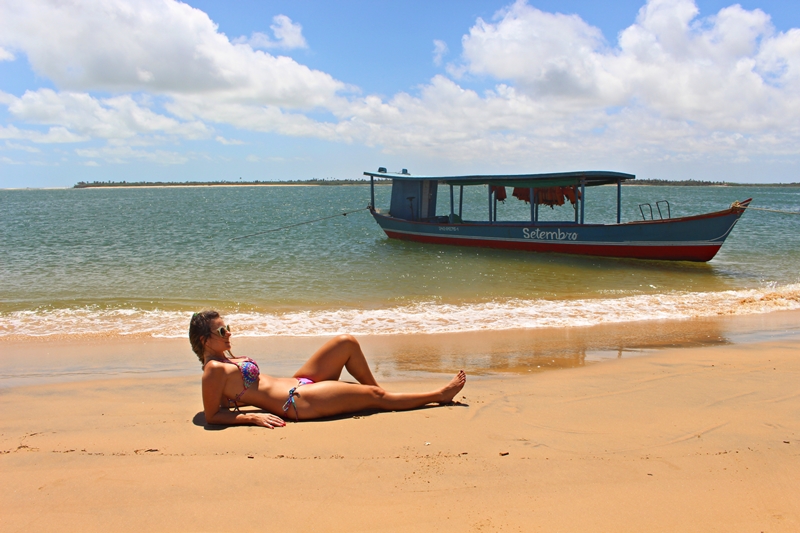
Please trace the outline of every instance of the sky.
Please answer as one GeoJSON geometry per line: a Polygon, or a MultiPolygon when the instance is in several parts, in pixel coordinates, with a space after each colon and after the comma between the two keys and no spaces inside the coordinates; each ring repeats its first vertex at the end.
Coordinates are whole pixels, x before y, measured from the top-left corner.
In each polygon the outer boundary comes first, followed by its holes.
{"type": "Polygon", "coordinates": [[[69,187],[80,181],[265,181],[303,179],[357,179],[380,166],[425,175],[516,173],[598,170],[627,172],[646,179],[688,179],[757,183],[800,182],[800,9],[786,0],[620,0],[613,2],[573,0],[224,0],[0,0],[0,187],[69,187]]]}

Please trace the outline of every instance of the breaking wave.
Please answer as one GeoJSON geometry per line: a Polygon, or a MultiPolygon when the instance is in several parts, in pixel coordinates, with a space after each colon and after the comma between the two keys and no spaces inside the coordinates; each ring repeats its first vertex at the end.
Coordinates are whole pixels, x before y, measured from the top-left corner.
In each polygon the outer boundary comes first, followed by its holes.
{"type": "MultiPolygon", "coordinates": [[[[278,313],[245,313],[220,309],[238,336],[260,337],[273,336],[324,336],[346,332],[359,335],[421,334],[555,327],[575,327],[649,320],[675,320],[717,316],[755,314],[781,310],[800,310],[800,283],[757,289],[710,292],[682,292],[571,300],[521,299],[455,305],[436,302],[423,302],[380,309],[336,309],[278,313]]],[[[138,335],[165,338],[186,338],[190,312],[129,309],[103,309],[84,307],[68,309],[50,309],[12,312],[0,314],[0,337],[33,337],[85,335],[119,336],[138,335]]]]}

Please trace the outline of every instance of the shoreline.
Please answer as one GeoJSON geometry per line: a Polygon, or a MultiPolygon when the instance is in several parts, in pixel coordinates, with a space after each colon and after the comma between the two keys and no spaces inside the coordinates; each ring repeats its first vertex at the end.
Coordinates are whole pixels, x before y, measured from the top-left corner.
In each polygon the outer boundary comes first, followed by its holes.
{"type": "MultiPolygon", "coordinates": [[[[354,180],[341,183],[334,182],[292,182],[288,183],[276,182],[255,183],[251,182],[245,183],[203,183],[187,184],[166,182],[143,185],[128,184],[124,185],[93,185],[78,187],[74,186],[26,187],[16,187],[0,188],[3,191],[38,190],[102,189],[130,189],[208,187],[291,187],[314,186],[358,186],[369,185],[369,180],[359,181],[354,180]]],[[[753,183],[721,182],[696,183],[672,182],[667,180],[657,183],[653,183],[647,180],[625,182],[626,186],[649,187],[675,186],[682,187],[757,187],[780,188],[800,188],[800,182],[753,183]]],[[[391,185],[390,181],[376,181],[374,186],[386,186],[391,185]]],[[[602,187],[611,187],[615,185],[605,185],[602,187]]]]}
{"type": "MultiPolygon", "coordinates": [[[[198,366],[183,338],[163,342],[25,343],[30,350],[22,363],[37,362],[37,371],[58,357],[100,363],[112,354],[122,360],[166,353],[194,370],[190,375],[141,374],[113,379],[36,384],[0,389],[0,405],[6,413],[0,421],[0,487],[7,496],[1,519],[13,531],[51,529],[56,522],[60,531],[216,531],[230,528],[229,511],[258,507],[265,517],[236,522],[239,531],[292,529],[301,515],[305,527],[327,531],[494,531],[661,531],[792,532],[800,529],[800,399],[799,312],[780,312],[762,316],[663,324],[658,328],[590,328],[578,335],[574,328],[531,337],[520,331],[508,338],[484,334],[394,339],[362,339],[366,351],[377,352],[380,365],[393,361],[401,371],[385,385],[388,390],[423,390],[443,381],[457,360],[445,357],[467,347],[489,358],[483,365],[496,370],[471,376],[456,405],[390,413],[364,413],[313,422],[291,423],[274,431],[256,427],[204,428],[198,366]],[[582,363],[549,371],[524,372],[488,364],[519,356],[520,345],[553,361],[554,350],[582,355],[582,363]],[[427,361],[424,375],[401,365],[419,360],[427,361]],[[614,346],[623,348],[619,358],[612,353],[614,346]],[[36,355],[50,349],[50,360],[36,355]],[[207,505],[214,496],[216,511],[207,505]]],[[[271,347],[280,352],[303,351],[311,339],[285,339],[271,347]]],[[[237,339],[242,349],[256,349],[261,339],[237,339]]],[[[18,356],[5,350],[1,360],[18,356]]]]}
{"type": "MultiPolygon", "coordinates": [[[[278,182],[264,183],[222,183],[172,184],[124,185],[94,185],[82,187],[69,186],[57,187],[26,187],[0,188],[0,190],[5,191],[44,190],[71,190],[94,189],[140,189],[163,188],[182,188],[215,187],[294,187],[317,186],[358,186],[369,185],[369,180],[356,183],[322,183],[318,182],[298,183],[282,183],[278,182]]],[[[375,186],[384,185],[382,186],[390,185],[390,183],[376,182],[375,186]]]]}
{"type": "Polygon", "coordinates": [[[209,187],[294,187],[317,186],[354,186],[369,185],[368,181],[361,183],[320,183],[316,182],[302,183],[231,183],[227,184],[221,183],[210,183],[206,184],[202,183],[192,184],[168,184],[128,185],[116,185],[73,187],[68,187],[71,189],[137,189],[160,188],[186,188],[209,187]]]}
{"type": "MultiPolygon", "coordinates": [[[[359,335],[358,340],[380,379],[391,381],[433,378],[462,368],[474,376],[500,377],[544,372],[553,369],[581,367],[603,361],[648,355],[671,348],[729,346],[780,339],[800,338],[800,310],[678,320],[653,320],[581,327],[547,328],[449,333],[378,335],[359,335]]],[[[0,362],[0,390],[42,382],[51,383],[91,380],[96,374],[110,380],[140,375],[146,377],[161,374],[176,376],[198,375],[198,363],[185,338],[158,338],[147,335],[112,336],[100,335],[58,335],[50,337],[6,338],[0,362]],[[48,368],[48,373],[31,372],[27,363],[31,358],[48,368]]],[[[264,372],[275,375],[291,375],[330,335],[294,337],[248,337],[234,335],[234,353],[257,359],[264,372]]]]}
{"type": "MultiPolygon", "coordinates": [[[[482,301],[452,303],[445,301],[417,302],[398,302],[392,307],[377,306],[310,308],[294,305],[271,309],[220,309],[236,328],[236,336],[268,339],[330,336],[345,332],[361,337],[372,336],[391,338],[417,335],[485,333],[491,335],[517,331],[545,332],[555,328],[580,331],[593,325],[606,325],[613,328],[650,327],[661,328],[658,324],[724,320],[728,317],[756,316],[800,309],[800,283],[734,288],[714,287],[688,292],[666,290],[660,294],[597,295],[584,298],[548,299],[531,299],[507,298],[500,302],[482,301]]],[[[86,305],[73,308],[40,308],[34,311],[10,310],[0,313],[6,320],[0,327],[0,337],[5,343],[19,341],[43,342],[76,339],[184,338],[189,314],[184,301],[182,308],[165,309],[130,306],[104,309],[98,306],[86,305]]],[[[207,304],[198,301],[194,308],[204,308],[207,304]]]]}

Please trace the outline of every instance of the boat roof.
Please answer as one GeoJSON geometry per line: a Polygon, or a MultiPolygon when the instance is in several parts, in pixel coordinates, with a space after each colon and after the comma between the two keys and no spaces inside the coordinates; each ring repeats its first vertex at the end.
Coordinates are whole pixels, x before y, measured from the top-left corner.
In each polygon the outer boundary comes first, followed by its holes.
{"type": "Polygon", "coordinates": [[[380,172],[364,172],[364,175],[376,178],[417,181],[435,180],[450,185],[475,185],[488,184],[498,186],[533,188],[580,185],[582,183],[586,186],[594,186],[617,183],[622,181],[635,179],[635,175],[625,173],[606,171],[581,171],[550,173],[530,174],[469,175],[457,176],[438,176],[412,175],[406,172],[398,173],[380,172]]]}

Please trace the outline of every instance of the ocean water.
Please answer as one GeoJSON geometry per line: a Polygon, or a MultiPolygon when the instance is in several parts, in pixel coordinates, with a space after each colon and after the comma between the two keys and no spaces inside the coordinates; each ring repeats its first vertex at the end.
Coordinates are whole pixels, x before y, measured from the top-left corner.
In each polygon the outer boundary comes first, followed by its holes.
{"type": "MultiPolygon", "coordinates": [[[[0,190],[0,337],[15,338],[74,335],[185,337],[191,312],[210,307],[223,312],[239,336],[314,336],[348,332],[362,335],[454,332],[589,325],[659,319],[682,319],[800,308],[800,216],[751,210],[745,213],[714,260],[704,264],[577,257],[407,243],[388,240],[365,210],[242,239],[235,238],[363,208],[369,202],[369,185],[356,186],[206,187],[31,190],[0,190]]],[[[800,212],[800,188],[734,187],[623,186],[623,221],[639,219],[639,203],[668,199],[673,217],[724,209],[736,200],[754,198],[751,206],[800,212]]],[[[602,187],[587,190],[586,222],[613,222],[616,188],[602,187]]],[[[465,188],[464,218],[485,218],[486,188],[465,188]]],[[[500,220],[525,219],[529,206],[511,197],[499,209],[500,220]]],[[[376,186],[376,206],[388,209],[389,185],[376,186]]],[[[571,207],[540,211],[552,219],[571,219],[571,207]]],[[[439,214],[449,213],[449,193],[441,188],[439,214]]]]}

